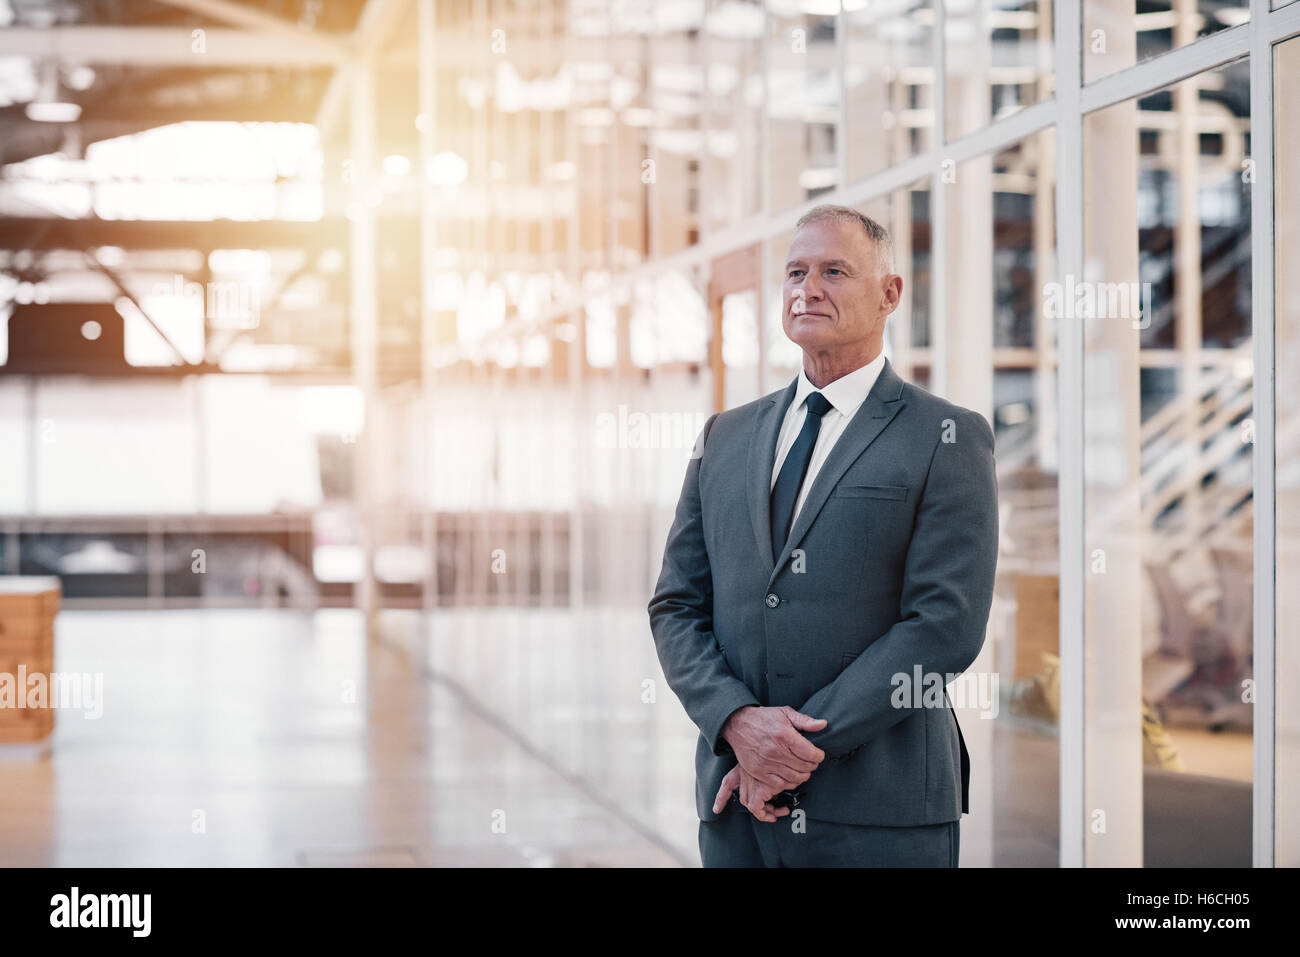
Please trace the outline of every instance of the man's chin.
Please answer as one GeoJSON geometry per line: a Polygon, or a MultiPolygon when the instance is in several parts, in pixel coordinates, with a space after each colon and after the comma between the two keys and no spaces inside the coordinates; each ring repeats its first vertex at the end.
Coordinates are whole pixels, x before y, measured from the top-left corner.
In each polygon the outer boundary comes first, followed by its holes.
{"type": "Polygon", "coordinates": [[[820,330],[813,330],[794,328],[788,336],[792,342],[805,351],[819,351],[834,347],[836,343],[831,336],[825,334],[820,330]]]}

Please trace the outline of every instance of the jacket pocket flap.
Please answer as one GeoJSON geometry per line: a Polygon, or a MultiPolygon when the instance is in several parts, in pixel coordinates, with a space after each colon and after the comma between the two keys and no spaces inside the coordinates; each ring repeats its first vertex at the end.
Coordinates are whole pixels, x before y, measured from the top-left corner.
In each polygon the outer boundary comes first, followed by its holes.
{"type": "Polygon", "coordinates": [[[908,489],[904,486],[866,485],[838,485],[834,492],[835,496],[844,497],[873,498],[906,501],[908,489]]]}

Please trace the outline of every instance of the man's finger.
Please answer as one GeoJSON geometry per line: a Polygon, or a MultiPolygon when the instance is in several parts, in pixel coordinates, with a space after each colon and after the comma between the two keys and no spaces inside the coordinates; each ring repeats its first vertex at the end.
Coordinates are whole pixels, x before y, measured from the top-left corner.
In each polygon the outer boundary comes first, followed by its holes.
{"type": "Polygon", "coordinates": [[[776,822],[776,816],[773,809],[767,804],[755,798],[751,798],[751,803],[746,806],[754,817],[762,822],[771,823],[776,822]]]}
{"type": "Polygon", "coordinates": [[[715,813],[720,813],[729,801],[731,793],[736,790],[739,783],[739,764],[724,776],[714,802],[713,809],[715,813]]]}
{"type": "Polygon", "coordinates": [[[772,761],[772,765],[778,768],[781,774],[788,778],[792,776],[798,779],[797,783],[801,783],[817,769],[820,762],[798,758],[788,752],[772,761]]]}
{"type": "Polygon", "coordinates": [[[802,731],[820,731],[826,727],[825,719],[811,717],[786,706],[785,710],[787,718],[796,729],[802,731]]]}
{"type": "Polygon", "coordinates": [[[771,742],[770,746],[754,757],[754,767],[758,770],[747,770],[752,775],[778,773],[788,776],[792,774],[806,776],[812,773],[821,764],[817,755],[823,753],[792,728],[786,728],[771,742]],[[807,752],[803,755],[794,753],[795,747],[801,747],[807,752]]]}
{"type": "Polygon", "coordinates": [[[742,776],[740,784],[740,799],[743,806],[757,819],[761,821],[767,820],[763,813],[763,801],[760,796],[760,790],[756,781],[747,776],[742,776]]]}
{"type": "Polygon", "coordinates": [[[756,774],[751,775],[754,781],[771,789],[773,793],[797,787],[807,779],[808,775],[800,776],[793,774],[784,768],[776,767],[774,768],[766,768],[756,774]]]}
{"type": "Polygon", "coordinates": [[[811,743],[800,733],[792,727],[780,736],[780,740],[787,748],[789,752],[794,758],[819,763],[826,757],[824,751],[811,743]]]}
{"type": "Polygon", "coordinates": [[[758,820],[769,823],[773,823],[790,812],[788,808],[776,808],[770,802],[777,792],[763,786],[761,782],[747,774],[742,774],[740,788],[741,802],[758,820]]]}

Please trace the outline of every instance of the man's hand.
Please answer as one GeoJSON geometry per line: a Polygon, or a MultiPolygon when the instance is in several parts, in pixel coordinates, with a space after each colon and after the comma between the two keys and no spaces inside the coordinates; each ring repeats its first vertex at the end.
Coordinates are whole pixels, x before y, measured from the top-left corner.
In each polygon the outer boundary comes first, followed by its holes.
{"type": "Polygon", "coordinates": [[[713,807],[714,813],[720,813],[729,801],[731,793],[739,788],[741,802],[758,820],[771,823],[791,813],[789,807],[776,808],[768,802],[778,791],[763,786],[746,772],[742,766],[737,765],[723,778],[713,807]]]}
{"type": "Polygon", "coordinates": [[[769,792],[763,800],[780,791],[794,788],[806,781],[824,758],[826,754],[806,739],[801,732],[815,732],[826,728],[825,720],[812,718],[787,706],[767,707],[750,705],[738,709],[729,716],[720,734],[731,747],[745,773],[769,792]]]}

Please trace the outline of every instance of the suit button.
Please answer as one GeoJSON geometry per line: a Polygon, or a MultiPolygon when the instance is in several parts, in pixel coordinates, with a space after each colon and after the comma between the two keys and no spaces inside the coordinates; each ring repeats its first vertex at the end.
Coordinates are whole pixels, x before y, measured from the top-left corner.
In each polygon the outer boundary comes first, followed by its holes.
{"type": "Polygon", "coordinates": [[[778,606],[780,599],[774,594],[767,594],[765,601],[768,608],[775,608],[778,606]]]}

